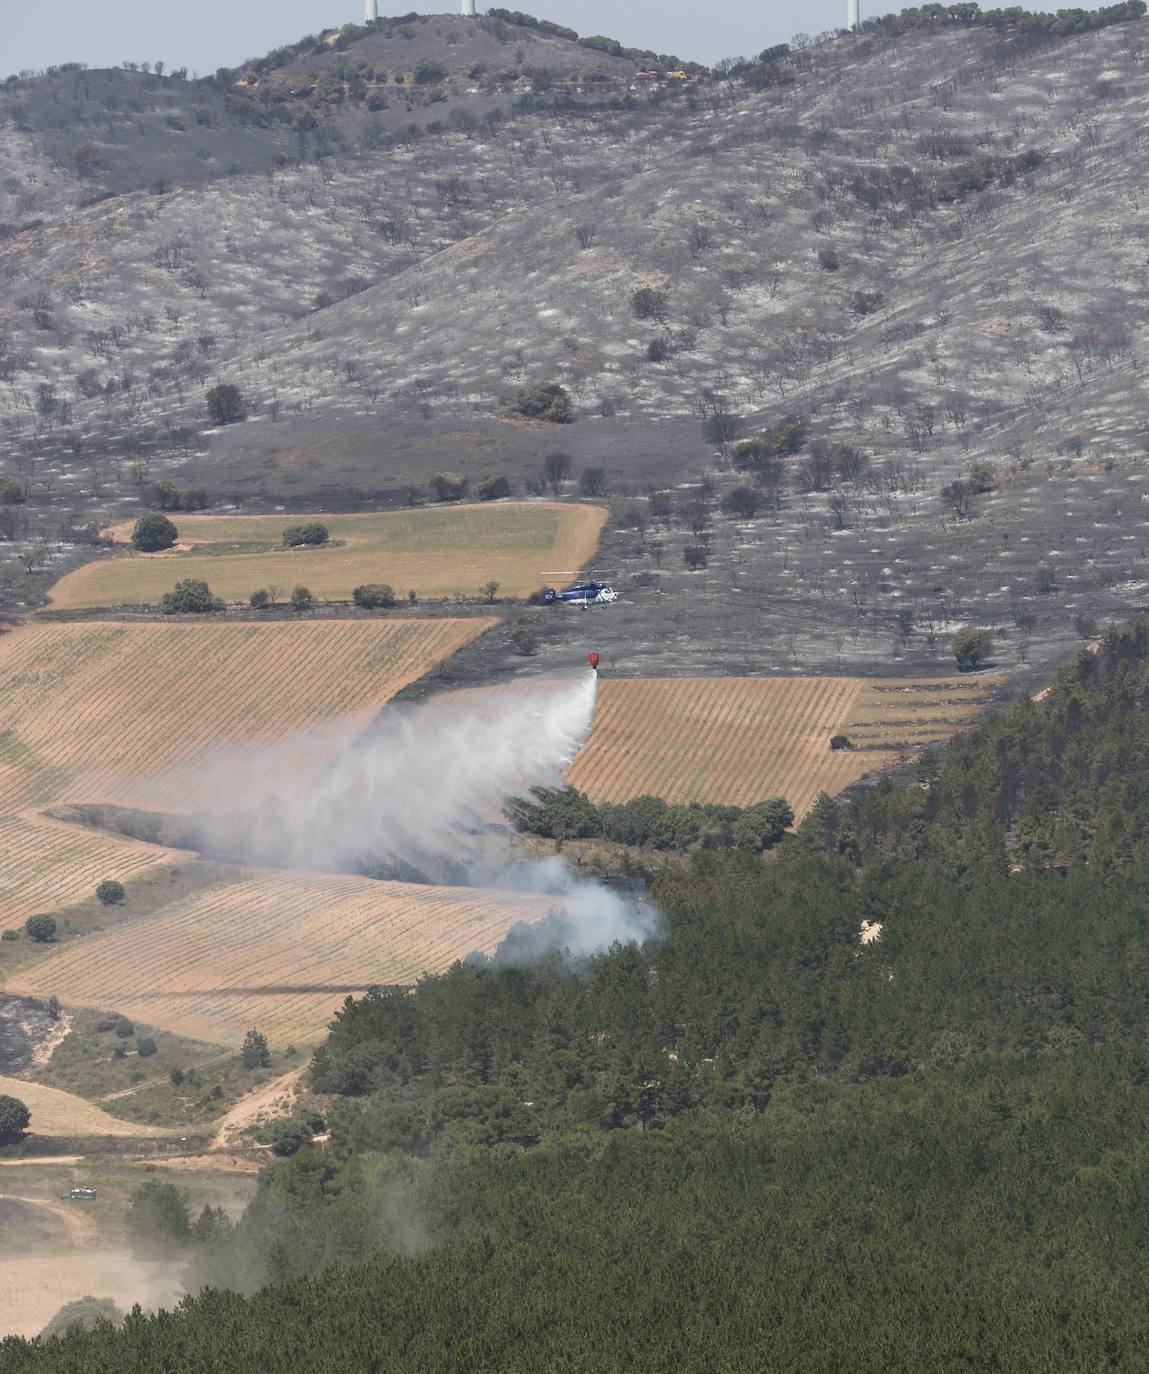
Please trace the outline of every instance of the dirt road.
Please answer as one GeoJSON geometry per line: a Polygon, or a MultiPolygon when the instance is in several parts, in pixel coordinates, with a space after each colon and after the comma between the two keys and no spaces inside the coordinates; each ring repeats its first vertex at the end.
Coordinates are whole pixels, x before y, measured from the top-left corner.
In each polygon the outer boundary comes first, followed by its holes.
{"type": "Polygon", "coordinates": [[[97,1229],[91,1216],[83,1210],[86,1204],[81,1202],[71,1203],[64,1201],[0,1193],[0,1202],[9,1201],[35,1208],[56,1217],[62,1224],[68,1240],[72,1246],[77,1247],[95,1245],[98,1241],[97,1229]]]}
{"type": "Polygon", "coordinates": [[[235,1138],[244,1130],[257,1122],[260,1118],[286,1114],[290,1109],[295,1088],[306,1069],[301,1067],[277,1078],[239,1099],[219,1122],[211,1147],[216,1150],[223,1150],[236,1143],[235,1138]]]}

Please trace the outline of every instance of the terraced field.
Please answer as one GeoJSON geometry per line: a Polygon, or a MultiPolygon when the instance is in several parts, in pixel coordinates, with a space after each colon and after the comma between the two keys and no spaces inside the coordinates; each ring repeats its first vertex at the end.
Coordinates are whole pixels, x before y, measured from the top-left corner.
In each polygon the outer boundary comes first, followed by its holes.
{"type": "Polygon", "coordinates": [[[85,939],[11,979],[8,989],[32,995],[55,994],[66,1004],[115,1008],[127,1016],[189,1036],[227,1045],[239,1045],[247,1029],[256,1025],[276,1044],[317,1039],[346,995],[376,984],[411,983],[423,972],[443,970],[472,950],[492,952],[514,923],[541,918],[554,899],[506,892],[377,882],[350,876],[296,873],[267,873],[177,904],[145,922],[121,926],[85,939]]]}
{"type": "Polygon", "coordinates": [[[996,684],[991,678],[890,680],[823,678],[606,679],[600,682],[597,711],[590,737],[569,771],[569,781],[597,801],[622,801],[648,792],[670,800],[750,804],[769,795],[784,795],[800,817],[822,790],[833,796],[867,773],[953,734],[979,714],[996,684]],[[831,735],[845,733],[855,747],[835,752],[828,747],[831,735]]]}
{"type": "MultiPolygon", "coordinates": [[[[501,596],[522,597],[537,589],[549,571],[584,568],[596,550],[607,511],[603,507],[537,502],[471,505],[377,514],[297,516],[179,516],[180,545],[176,550],[147,555],[130,552],[86,565],[63,578],[50,592],[54,606],[64,608],[154,604],[182,578],[202,578],[224,600],[246,602],[252,591],[276,585],[279,600],[285,600],[295,585],[304,584],[321,600],[349,600],[353,587],[365,583],[389,583],[401,598],[412,588],[420,598],[463,596],[476,599],[483,584],[496,580],[501,596]],[[321,521],[330,530],[330,546],[285,550],[280,539],[285,527],[311,520],[321,521]]],[[[112,528],[113,537],[126,543],[133,527],[130,522],[112,528]]]]}
{"type": "Polygon", "coordinates": [[[211,751],[241,768],[244,749],[307,729],[313,734],[277,759],[283,781],[297,787],[330,756],[339,739],[325,740],[320,724],[338,719],[344,732],[366,721],[383,702],[494,622],[476,618],[426,621],[330,621],[249,623],[29,624],[0,639],[0,704],[5,731],[0,737],[0,816],[59,801],[119,802],[190,808],[209,800],[219,776],[210,770],[198,779],[194,770],[155,791],[156,778],[211,751]]]}

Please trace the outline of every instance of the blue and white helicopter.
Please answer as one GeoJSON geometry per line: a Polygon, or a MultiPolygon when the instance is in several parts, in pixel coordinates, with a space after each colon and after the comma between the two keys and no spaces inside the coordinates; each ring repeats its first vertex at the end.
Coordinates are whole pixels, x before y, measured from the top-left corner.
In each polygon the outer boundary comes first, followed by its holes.
{"type": "Polygon", "coordinates": [[[585,573],[578,573],[576,581],[558,591],[552,587],[544,587],[542,591],[542,602],[546,605],[561,603],[581,605],[585,610],[596,604],[608,604],[618,599],[618,593],[612,586],[585,573]]]}

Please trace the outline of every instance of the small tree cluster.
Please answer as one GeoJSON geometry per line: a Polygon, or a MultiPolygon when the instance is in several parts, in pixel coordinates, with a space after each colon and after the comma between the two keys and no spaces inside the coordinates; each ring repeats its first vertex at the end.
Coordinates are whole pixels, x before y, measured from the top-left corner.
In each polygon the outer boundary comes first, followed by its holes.
{"type": "Polygon", "coordinates": [[[321,545],[327,542],[329,538],[329,529],[320,522],[309,522],[285,528],[282,534],[282,544],[287,547],[314,546],[321,545]]]}
{"type": "Polygon", "coordinates": [[[355,605],[365,609],[377,609],[394,607],[396,600],[393,588],[388,584],[364,584],[353,589],[352,598],[355,605]]]}
{"type": "Polygon", "coordinates": [[[135,524],[131,541],[134,548],[143,552],[155,552],[170,548],[178,539],[178,530],[174,523],[164,515],[157,513],[150,513],[139,517],[135,524]]]}
{"type": "Polygon", "coordinates": [[[225,610],[225,604],[222,598],[214,597],[205,581],[194,579],[184,579],[177,583],[173,591],[163,595],[161,599],[161,609],[164,614],[191,613],[203,614],[225,610]]]}
{"type": "Polygon", "coordinates": [[[506,413],[528,419],[552,423],[568,423],[574,418],[569,394],[560,384],[552,383],[532,383],[523,387],[516,393],[506,413]]]}

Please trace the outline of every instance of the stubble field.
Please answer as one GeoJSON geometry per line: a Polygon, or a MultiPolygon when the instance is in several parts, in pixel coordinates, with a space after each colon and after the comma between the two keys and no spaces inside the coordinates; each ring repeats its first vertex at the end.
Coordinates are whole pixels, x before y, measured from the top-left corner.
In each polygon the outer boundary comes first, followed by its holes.
{"type": "MultiPolygon", "coordinates": [[[[335,621],[252,623],[29,624],[0,639],[0,693],[5,731],[0,737],[0,815],[60,801],[137,803],[140,787],[208,750],[236,752],[335,720],[348,729],[367,722],[377,707],[494,622],[483,618],[424,621],[335,621]]],[[[176,809],[190,809],[201,802],[190,777],[165,801],[176,809]]],[[[307,778],[306,761],[296,753],[290,759],[291,781],[297,785],[307,778]]],[[[319,740],[309,756],[314,769],[331,755],[319,740]]],[[[166,800],[152,791],[146,800],[157,807],[166,800]]]]}
{"type": "Polygon", "coordinates": [[[429,887],[315,873],[266,873],[177,904],[145,922],[120,926],[87,939],[11,979],[10,990],[37,996],[53,993],[66,1003],[115,1008],[123,1014],[183,1035],[237,1046],[250,1026],[257,1026],[276,1044],[317,1040],[345,997],[375,984],[409,984],[424,972],[442,971],[474,949],[491,954],[515,923],[542,918],[554,899],[492,890],[429,887]]]}
{"type": "Polygon", "coordinates": [[[833,796],[876,768],[888,766],[970,723],[985,706],[996,683],[992,678],[878,679],[816,677],[800,678],[619,679],[601,681],[594,724],[589,738],[568,773],[568,780],[596,801],[622,801],[648,793],[676,802],[692,801],[747,805],[773,795],[783,795],[800,818],[822,790],[833,796]],[[846,734],[854,747],[832,752],[829,742],[832,735],[846,734]]]}
{"type": "MultiPolygon", "coordinates": [[[[552,570],[583,568],[593,556],[608,512],[604,507],[541,502],[484,504],[378,514],[234,516],[175,516],[182,547],[157,554],[124,553],[83,566],[65,577],[51,590],[52,605],[62,609],[154,604],[182,578],[205,579],[214,593],[228,601],[246,601],[253,591],[274,585],[284,601],[296,585],[306,585],[319,600],[349,600],[354,587],[367,583],[388,583],[402,599],[413,589],[420,598],[478,597],[485,583],[498,582],[500,596],[522,597],[537,589],[552,570]],[[288,549],[281,545],[285,527],[316,520],[329,528],[328,546],[288,549]]],[[[130,539],[133,522],[124,522],[110,531],[119,543],[130,539]]]]}

